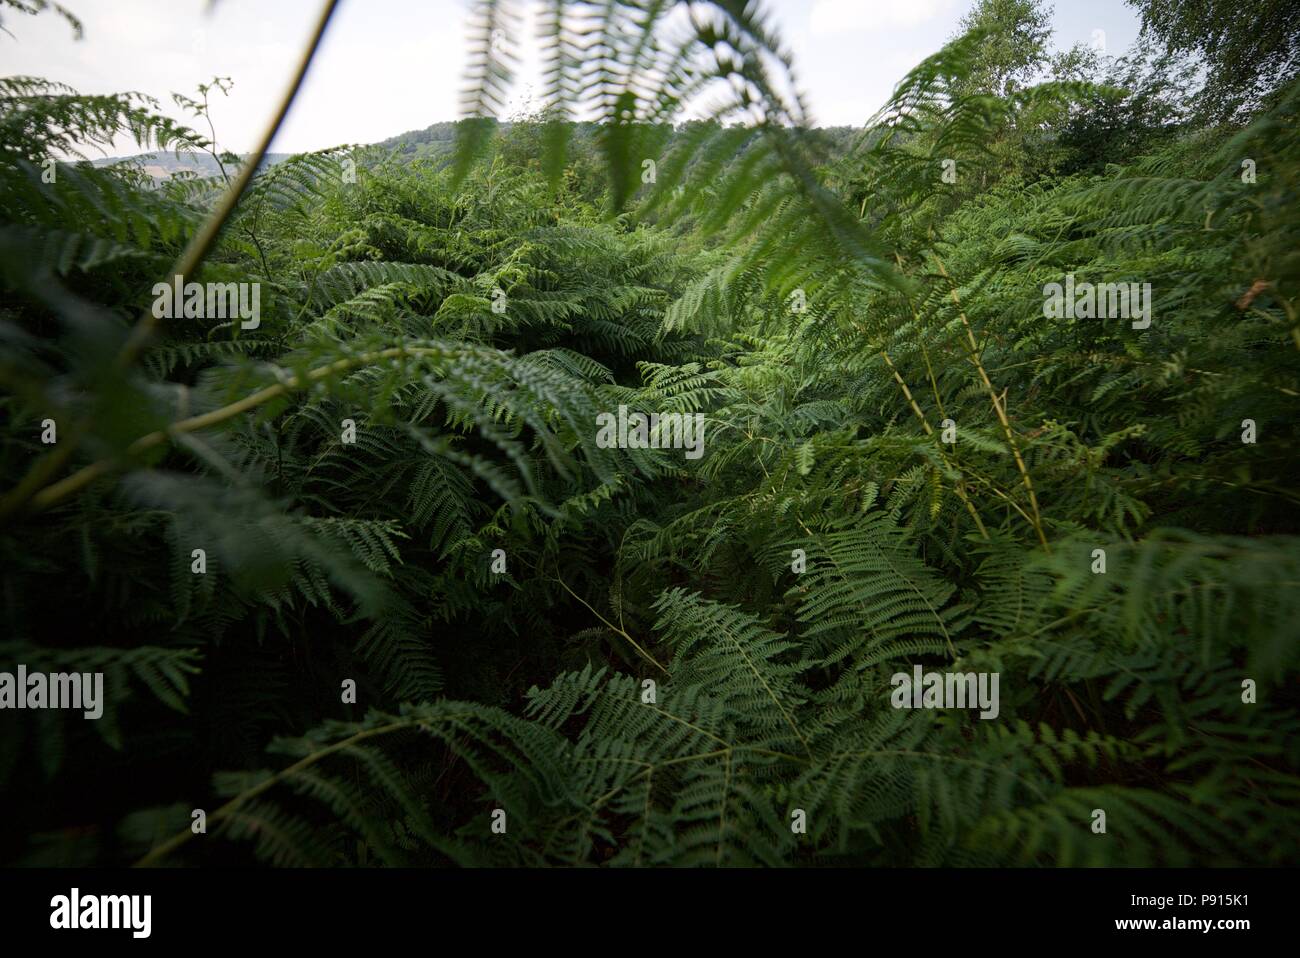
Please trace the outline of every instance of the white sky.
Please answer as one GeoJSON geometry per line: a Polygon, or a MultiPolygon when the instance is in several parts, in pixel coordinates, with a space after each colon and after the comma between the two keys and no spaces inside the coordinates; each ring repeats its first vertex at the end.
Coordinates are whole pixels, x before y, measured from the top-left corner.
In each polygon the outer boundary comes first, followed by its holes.
{"type": "MultiPolygon", "coordinates": [[[[319,9],[319,0],[91,0],[61,0],[85,23],[86,38],[76,43],[66,23],[51,13],[30,17],[4,11],[3,25],[13,36],[0,32],[0,75],[34,75],[62,81],[85,93],[138,91],[158,97],[167,113],[186,119],[170,100],[172,90],[192,94],[197,84],[220,74],[235,82],[229,98],[218,97],[213,110],[220,146],[242,153],[250,149],[278,99],[319,9]]],[[[367,143],[458,116],[466,53],[467,0],[343,0],[290,115],[271,149],[293,153],[348,143],[367,143]]],[[[797,81],[820,125],[858,125],[881,107],[902,74],[949,39],[974,0],[766,0],[778,32],[793,53],[797,81]]],[[[1121,54],[1139,29],[1136,13],[1121,0],[1055,0],[1055,44],[1062,48],[1094,40],[1094,31],[1103,31],[1108,53],[1121,54]]],[[[522,40],[524,60],[512,108],[525,106],[538,59],[532,31],[537,3],[529,1],[522,40]]],[[[125,141],[118,152],[135,152],[125,141]]]]}

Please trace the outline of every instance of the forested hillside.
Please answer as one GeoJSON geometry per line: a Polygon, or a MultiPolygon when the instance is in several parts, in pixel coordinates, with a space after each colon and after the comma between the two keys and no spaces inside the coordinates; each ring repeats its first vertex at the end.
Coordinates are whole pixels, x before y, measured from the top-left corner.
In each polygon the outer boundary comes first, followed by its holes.
{"type": "MultiPolygon", "coordinates": [[[[161,179],[194,177],[201,178],[210,178],[222,175],[222,164],[211,154],[204,152],[169,152],[163,151],[127,157],[111,157],[94,160],[95,165],[129,164],[140,168],[154,178],[161,179]]],[[[287,158],[287,154],[267,154],[262,160],[268,166],[287,158]]],[[[228,165],[232,170],[238,168],[243,159],[231,154],[228,165]]]]}
{"type": "MultiPolygon", "coordinates": [[[[1300,86],[1287,59],[1216,114],[1207,111],[1185,24],[1171,53],[1155,30],[1126,58],[1053,53],[1035,0],[980,0],[946,47],[901,79],[891,103],[857,130],[816,130],[788,80],[790,60],[755,3],[721,0],[670,20],[676,5],[622,0],[594,11],[564,2],[543,50],[552,69],[543,113],[498,126],[508,3],[478,4],[465,119],[444,151],[434,137],[297,155],[266,168],[167,181],[67,157],[129,133],[141,150],[221,151],[138,96],[88,96],[32,76],[0,78],[0,616],[0,670],[103,672],[102,717],[57,710],[0,711],[0,860],[10,864],[537,865],[985,865],[1280,864],[1300,860],[1300,434],[1300,86]],[[943,708],[898,692],[899,673],[996,676],[991,708],[943,708]],[[682,104],[711,91],[711,113],[687,119],[682,104]]],[[[23,5],[5,0],[5,28],[21,33],[23,5]]]]}

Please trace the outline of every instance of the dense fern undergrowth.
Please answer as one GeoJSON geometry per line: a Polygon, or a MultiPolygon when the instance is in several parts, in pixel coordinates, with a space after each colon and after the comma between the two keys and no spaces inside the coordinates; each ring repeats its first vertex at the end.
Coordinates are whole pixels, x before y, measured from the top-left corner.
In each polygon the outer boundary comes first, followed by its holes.
{"type": "MultiPolygon", "coordinates": [[[[1296,687],[1300,615],[1300,491],[1296,468],[1300,380],[1300,85],[1286,85],[1243,124],[1162,118],[1113,78],[1063,75],[1010,90],[980,86],[981,33],[965,33],[902,80],[892,103],[851,138],[814,131],[777,81],[781,49],[748,4],[717,3],[682,46],[609,42],[593,59],[563,22],[553,33],[554,109],[494,136],[491,122],[467,120],[454,157],[418,157],[352,146],[294,157],[257,172],[192,280],[260,284],[260,321],[151,317],[152,293],[217,206],[229,177],[153,182],[132,167],[46,160],[129,131],[143,148],[213,149],[138,97],[85,96],[34,77],[0,80],[0,409],[1,669],[104,672],[103,717],[52,710],[0,712],[0,859],[12,864],[541,865],[987,865],[1280,864],[1300,860],[1300,741],[1296,687]],[[999,713],[892,707],[891,676],[914,670],[998,674],[999,713]],[[1150,320],[1044,318],[1044,287],[1070,274],[1076,282],[1150,283],[1150,320]],[[703,455],[599,443],[597,415],[619,409],[703,415],[703,455]],[[699,57],[736,98],[712,118],[673,127],[673,109],[700,85],[699,57]],[[605,123],[572,124],[563,93],[579,89],[612,111],[605,123]]],[[[642,36],[664,5],[618,4],[600,37],[642,36]]],[[[489,114],[499,75],[486,39],[476,62],[477,114],[489,114]]],[[[479,10],[486,38],[502,5],[479,10]]]]}

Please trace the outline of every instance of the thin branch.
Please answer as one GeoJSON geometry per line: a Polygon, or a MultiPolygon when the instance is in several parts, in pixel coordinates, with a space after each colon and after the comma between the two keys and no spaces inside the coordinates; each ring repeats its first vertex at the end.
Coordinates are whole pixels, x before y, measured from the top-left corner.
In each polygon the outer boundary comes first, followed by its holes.
{"type": "MultiPolygon", "coordinates": [[[[325,0],[312,34],[300,57],[298,65],[272,119],[264,131],[257,147],[249,157],[215,209],[189,243],[168,274],[188,277],[196,271],[212,248],[263,160],[273,139],[280,128],[297,94],[330,20],[340,0],[325,0]]],[[[56,450],[34,464],[29,472],[0,503],[0,519],[8,516],[23,506],[29,498],[42,496],[48,489],[37,494],[37,489],[66,463],[88,431],[86,424],[78,424],[56,450]]],[[[129,368],[152,338],[157,322],[152,309],[144,309],[113,363],[119,371],[129,368]]]]}

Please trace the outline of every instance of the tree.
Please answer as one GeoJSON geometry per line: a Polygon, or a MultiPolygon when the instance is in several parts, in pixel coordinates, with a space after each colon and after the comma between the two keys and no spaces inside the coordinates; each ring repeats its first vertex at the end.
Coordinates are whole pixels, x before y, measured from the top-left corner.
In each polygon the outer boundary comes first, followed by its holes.
{"type": "Polygon", "coordinates": [[[1300,66],[1300,27],[1294,5],[1287,0],[1265,0],[1247,5],[1225,0],[1126,0],[1141,12],[1143,32],[1167,45],[1172,52],[1195,53],[1202,58],[1208,72],[1205,88],[1198,98],[1198,113],[1209,121],[1226,121],[1258,110],[1284,88],[1300,66]]]}
{"type": "Polygon", "coordinates": [[[959,88],[963,91],[975,91],[1002,96],[1010,94],[1043,71],[1048,61],[1048,43],[1051,33],[1051,8],[1040,0],[981,0],[959,21],[959,33],[978,32],[986,37],[969,74],[959,88]]]}

